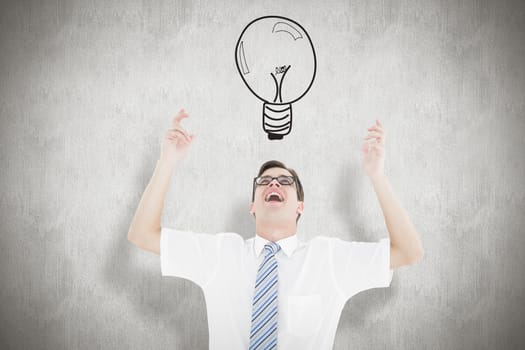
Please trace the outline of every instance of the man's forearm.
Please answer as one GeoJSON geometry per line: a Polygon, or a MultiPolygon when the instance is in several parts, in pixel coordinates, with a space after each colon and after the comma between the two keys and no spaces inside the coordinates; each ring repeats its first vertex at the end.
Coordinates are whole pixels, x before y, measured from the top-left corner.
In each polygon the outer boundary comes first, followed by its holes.
{"type": "Polygon", "coordinates": [[[423,248],[420,238],[407,213],[395,195],[388,179],[385,175],[371,179],[382,210],[390,237],[391,245],[396,248],[411,261],[420,259],[423,255],[423,248]]]}
{"type": "Polygon", "coordinates": [[[171,177],[176,166],[175,162],[163,160],[162,157],[157,163],[153,174],[142,196],[128,232],[128,239],[133,242],[139,242],[143,236],[152,232],[160,232],[161,228],[161,217],[164,204],[164,200],[169,187],[171,177]]]}

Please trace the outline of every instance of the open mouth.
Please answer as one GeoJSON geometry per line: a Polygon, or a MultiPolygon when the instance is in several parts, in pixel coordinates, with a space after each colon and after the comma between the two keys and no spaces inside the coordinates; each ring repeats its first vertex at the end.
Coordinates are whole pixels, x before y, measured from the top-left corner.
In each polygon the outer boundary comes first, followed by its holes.
{"type": "Polygon", "coordinates": [[[265,200],[267,202],[283,202],[284,199],[283,199],[282,195],[276,192],[271,192],[266,195],[265,200]]]}

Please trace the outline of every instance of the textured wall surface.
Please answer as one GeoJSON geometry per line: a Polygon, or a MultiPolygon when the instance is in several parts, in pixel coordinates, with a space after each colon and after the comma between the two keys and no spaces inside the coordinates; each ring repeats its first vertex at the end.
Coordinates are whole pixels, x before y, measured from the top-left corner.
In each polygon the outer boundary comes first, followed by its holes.
{"type": "Polygon", "coordinates": [[[525,104],[525,5],[518,1],[387,1],[265,2],[149,1],[59,1],[3,1],[0,7],[0,136],[1,188],[0,211],[0,349],[207,349],[208,343],[206,308],[201,290],[186,279],[161,278],[159,257],[136,248],[126,240],[128,227],[158,158],[161,138],[177,110],[183,107],[192,115],[184,125],[197,136],[188,156],[175,173],[164,208],[162,225],[204,232],[236,231],[248,238],[254,234],[254,222],[248,211],[252,179],[262,161],[277,158],[299,171],[305,188],[305,212],[299,223],[298,234],[303,241],[320,234],[349,240],[376,241],[388,235],[376,196],[360,165],[360,147],[367,128],[379,117],[387,131],[386,173],[417,228],[427,254],[419,264],[396,269],[391,287],[361,292],[348,302],[342,314],[334,349],[516,349],[525,347],[522,319],[525,308],[524,158],[525,104]],[[295,19],[307,29],[317,50],[318,74],[309,94],[295,104],[293,132],[281,142],[269,142],[260,125],[261,103],[246,89],[235,67],[234,48],[240,31],[254,18],[272,13],[295,19]]]}

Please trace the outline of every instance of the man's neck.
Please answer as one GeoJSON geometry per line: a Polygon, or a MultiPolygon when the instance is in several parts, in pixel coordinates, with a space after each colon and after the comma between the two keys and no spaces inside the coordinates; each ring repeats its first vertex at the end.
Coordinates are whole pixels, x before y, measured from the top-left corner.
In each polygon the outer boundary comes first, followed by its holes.
{"type": "Polygon", "coordinates": [[[269,241],[275,242],[288,237],[292,236],[296,234],[296,225],[284,226],[278,226],[270,224],[256,223],[256,233],[261,237],[269,241]]]}

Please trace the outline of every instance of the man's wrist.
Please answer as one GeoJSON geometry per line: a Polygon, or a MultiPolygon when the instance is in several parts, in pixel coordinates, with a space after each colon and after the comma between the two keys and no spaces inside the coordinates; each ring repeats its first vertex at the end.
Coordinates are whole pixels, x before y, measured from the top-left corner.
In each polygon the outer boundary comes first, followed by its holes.
{"type": "Polygon", "coordinates": [[[171,169],[175,168],[176,164],[178,163],[176,159],[172,158],[166,158],[161,156],[158,160],[157,162],[157,166],[164,168],[167,168],[171,169]]]}
{"type": "Polygon", "coordinates": [[[370,181],[371,181],[374,186],[385,182],[387,181],[387,178],[385,174],[383,173],[379,174],[378,174],[371,176],[369,176],[370,181]]]}

